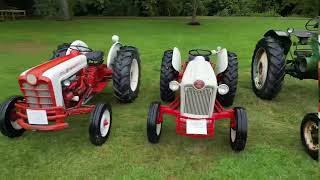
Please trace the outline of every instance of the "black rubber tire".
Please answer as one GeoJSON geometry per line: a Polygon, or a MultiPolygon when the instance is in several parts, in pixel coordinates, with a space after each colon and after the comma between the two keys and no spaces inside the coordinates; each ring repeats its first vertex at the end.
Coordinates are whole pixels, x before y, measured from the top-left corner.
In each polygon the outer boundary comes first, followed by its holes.
{"type": "Polygon", "coordinates": [[[237,89],[238,79],[238,61],[237,56],[236,54],[232,52],[228,52],[228,65],[227,69],[223,72],[221,74],[221,80],[217,83],[222,84],[226,84],[229,88],[229,92],[225,95],[223,95],[217,94],[217,99],[220,103],[223,106],[228,107],[232,105],[233,104],[237,89]]]}
{"type": "Polygon", "coordinates": [[[160,109],[160,102],[152,102],[150,105],[147,120],[147,134],[149,142],[155,144],[159,142],[161,134],[162,128],[162,122],[161,125],[160,132],[161,133],[157,134],[157,118],[159,117],[160,109]]]}
{"type": "Polygon", "coordinates": [[[56,50],[53,51],[53,54],[50,60],[51,60],[61,57],[65,56],[67,51],[71,44],[72,43],[65,43],[58,45],[56,50]]]}
{"type": "MultiPolygon", "coordinates": [[[[319,129],[319,121],[320,121],[316,113],[310,113],[306,115],[305,116],[302,121],[300,129],[300,134],[302,143],[306,152],[310,155],[311,158],[318,161],[319,159],[319,150],[313,150],[309,148],[306,142],[306,140],[304,136],[304,130],[307,123],[311,121],[312,122],[317,124],[317,125],[319,129]]],[[[313,134],[318,137],[315,137],[315,144],[319,144],[319,138],[318,136],[319,132],[315,131],[317,132],[313,134]]]]}
{"type": "Polygon", "coordinates": [[[234,141],[231,134],[233,129],[230,126],[230,143],[232,148],[235,152],[239,152],[243,150],[244,150],[246,143],[247,139],[247,135],[248,123],[247,117],[245,109],[240,107],[236,107],[235,109],[234,107],[235,123],[235,136],[234,141]]]}
{"type": "Polygon", "coordinates": [[[112,109],[110,104],[97,104],[93,110],[91,114],[90,121],[89,132],[89,136],[91,143],[95,145],[100,146],[105,143],[109,136],[111,131],[112,125],[112,109]],[[104,136],[102,136],[100,129],[100,127],[101,119],[105,110],[108,110],[110,114],[110,126],[108,131],[106,135],[104,136]]]}
{"type": "Polygon", "coordinates": [[[120,48],[114,61],[113,68],[113,89],[115,97],[121,102],[124,103],[130,103],[134,101],[137,97],[139,92],[140,85],[141,67],[140,62],[141,64],[140,56],[137,48],[130,46],[124,46],[120,48]],[[130,86],[130,74],[131,66],[133,59],[136,59],[138,64],[139,69],[139,73],[138,82],[136,89],[133,91],[130,86]]]}
{"type": "Polygon", "coordinates": [[[281,44],[280,40],[273,38],[275,37],[267,36],[269,37],[265,37],[258,42],[255,49],[252,59],[251,70],[251,75],[252,87],[255,94],[262,99],[270,100],[276,97],[279,92],[281,91],[284,80],[285,72],[285,68],[286,58],[285,51],[281,44]],[[257,89],[257,88],[254,81],[253,72],[254,60],[260,48],[262,48],[266,50],[268,61],[268,68],[266,80],[262,88],[261,89],[257,89]]]}
{"type": "Polygon", "coordinates": [[[20,137],[25,131],[25,129],[15,129],[12,125],[10,121],[10,113],[15,110],[15,103],[19,101],[23,101],[24,97],[20,96],[13,96],[11,97],[1,105],[0,112],[0,130],[2,134],[10,138],[20,137]]]}
{"type": "Polygon", "coordinates": [[[161,68],[160,81],[160,92],[161,100],[167,102],[172,102],[175,98],[175,92],[170,89],[169,87],[169,83],[174,80],[177,80],[179,73],[179,72],[175,70],[172,64],[172,62],[173,50],[167,50],[166,52],[165,50],[162,60],[161,68]]]}

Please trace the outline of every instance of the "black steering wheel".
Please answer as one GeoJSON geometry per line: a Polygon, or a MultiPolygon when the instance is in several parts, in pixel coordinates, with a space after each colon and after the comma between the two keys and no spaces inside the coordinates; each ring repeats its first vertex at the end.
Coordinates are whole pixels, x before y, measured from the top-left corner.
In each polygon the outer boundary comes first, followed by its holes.
{"type": "Polygon", "coordinates": [[[320,20],[320,16],[319,16],[317,17],[316,17],[307,21],[307,23],[305,25],[306,30],[311,31],[317,31],[319,27],[320,20]]]}
{"type": "Polygon", "coordinates": [[[210,50],[198,49],[193,49],[189,51],[189,55],[194,56],[208,56],[212,55],[212,52],[210,50]]]}
{"type": "Polygon", "coordinates": [[[75,50],[81,52],[93,52],[93,50],[91,48],[83,46],[77,45],[70,45],[70,47],[69,48],[73,50],[75,50]]]}

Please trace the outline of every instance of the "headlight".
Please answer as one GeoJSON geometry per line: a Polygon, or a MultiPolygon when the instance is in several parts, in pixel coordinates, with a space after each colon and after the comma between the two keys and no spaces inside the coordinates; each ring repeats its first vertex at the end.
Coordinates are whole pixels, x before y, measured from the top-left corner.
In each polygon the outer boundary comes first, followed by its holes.
{"type": "Polygon", "coordinates": [[[36,76],[32,74],[28,74],[26,78],[27,82],[32,85],[36,85],[37,83],[37,77],[36,76]]]}
{"type": "Polygon", "coordinates": [[[171,81],[169,84],[169,88],[173,91],[177,91],[180,87],[180,86],[179,82],[175,81],[171,81]]]}
{"type": "Polygon", "coordinates": [[[288,28],[287,32],[290,34],[294,32],[294,29],[292,28],[288,28]]]}
{"type": "Polygon", "coordinates": [[[218,92],[220,95],[224,95],[228,93],[229,91],[229,87],[225,84],[220,84],[218,87],[218,92]]]}
{"type": "Polygon", "coordinates": [[[203,89],[205,85],[205,82],[201,80],[196,80],[193,85],[195,85],[193,86],[197,89],[203,89]]]}

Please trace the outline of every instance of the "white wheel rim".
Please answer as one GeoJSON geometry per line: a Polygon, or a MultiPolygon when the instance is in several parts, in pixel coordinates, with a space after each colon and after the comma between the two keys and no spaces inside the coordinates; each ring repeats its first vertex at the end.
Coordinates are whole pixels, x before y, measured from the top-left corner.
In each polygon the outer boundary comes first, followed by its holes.
{"type": "Polygon", "coordinates": [[[161,131],[161,127],[162,129],[161,124],[161,123],[157,124],[156,125],[156,132],[157,136],[159,136],[161,131]]]}
{"type": "Polygon", "coordinates": [[[23,128],[16,122],[18,121],[10,121],[13,128],[17,130],[21,130],[23,128]]]}
{"type": "Polygon", "coordinates": [[[312,131],[316,130],[317,132],[318,128],[317,124],[311,121],[308,121],[305,126],[304,129],[304,136],[306,144],[307,145],[309,149],[316,151],[319,150],[319,144],[315,144],[317,143],[313,141],[312,135],[312,131]]]}
{"type": "Polygon", "coordinates": [[[254,61],[253,68],[253,77],[256,89],[262,89],[265,83],[267,77],[268,69],[268,59],[267,54],[265,49],[261,48],[257,51],[254,61]]]}
{"type": "Polygon", "coordinates": [[[101,119],[100,122],[100,132],[102,137],[105,137],[107,134],[109,132],[111,119],[109,110],[106,110],[103,114],[101,119]]]}
{"type": "Polygon", "coordinates": [[[235,130],[231,128],[230,133],[232,143],[233,142],[235,142],[236,136],[236,130],[235,130]]]}
{"type": "Polygon", "coordinates": [[[133,59],[131,64],[130,75],[130,87],[132,91],[135,91],[137,89],[139,77],[139,68],[138,61],[135,59],[133,59]]]}

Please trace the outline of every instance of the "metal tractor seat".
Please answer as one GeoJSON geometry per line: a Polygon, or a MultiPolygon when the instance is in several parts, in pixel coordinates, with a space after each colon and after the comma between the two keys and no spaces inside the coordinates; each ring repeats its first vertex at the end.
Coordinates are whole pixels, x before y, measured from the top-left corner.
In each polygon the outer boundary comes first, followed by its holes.
{"type": "Polygon", "coordinates": [[[312,37],[312,33],[308,31],[294,31],[292,34],[300,38],[308,38],[312,37]]]}
{"type": "Polygon", "coordinates": [[[100,51],[92,51],[94,52],[89,52],[85,54],[85,55],[87,59],[88,65],[96,66],[97,65],[101,65],[103,62],[104,52],[100,51]]]}
{"type": "MultiPolygon", "coordinates": [[[[195,56],[189,55],[189,57],[188,61],[191,61],[195,59],[195,56]]],[[[204,57],[205,60],[209,62],[210,60],[209,56],[201,56],[204,57]]]]}

